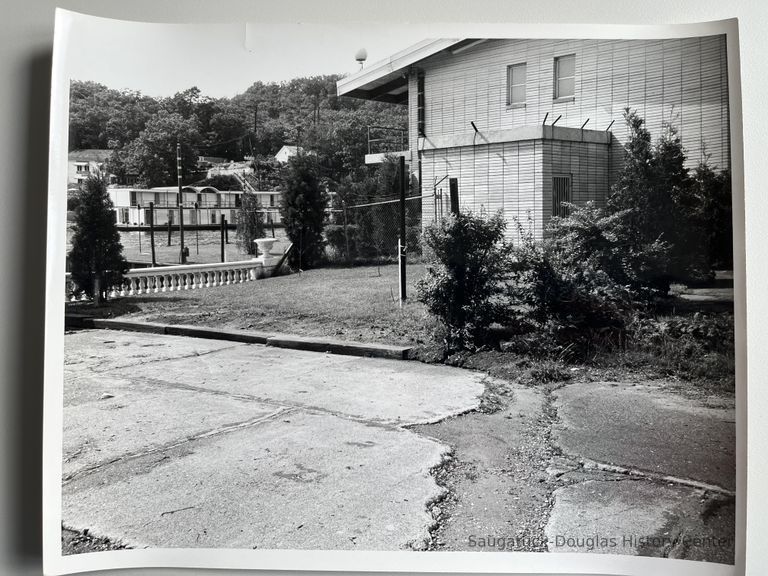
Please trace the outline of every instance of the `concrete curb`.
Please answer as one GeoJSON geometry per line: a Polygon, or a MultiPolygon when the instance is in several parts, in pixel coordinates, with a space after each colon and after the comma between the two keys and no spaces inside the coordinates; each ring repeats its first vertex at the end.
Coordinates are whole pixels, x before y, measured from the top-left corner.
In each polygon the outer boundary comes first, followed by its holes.
{"type": "Polygon", "coordinates": [[[377,357],[404,360],[408,359],[410,347],[373,343],[368,343],[286,335],[271,336],[267,342],[268,346],[310,351],[359,356],[377,357]]]}
{"type": "Polygon", "coordinates": [[[407,360],[412,347],[319,338],[267,333],[243,330],[211,328],[186,325],[175,325],[114,319],[102,319],[80,314],[65,314],[65,327],[73,329],[106,329],[181,336],[210,339],[271,346],[289,349],[366,357],[373,357],[402,360],[407,360]]]}

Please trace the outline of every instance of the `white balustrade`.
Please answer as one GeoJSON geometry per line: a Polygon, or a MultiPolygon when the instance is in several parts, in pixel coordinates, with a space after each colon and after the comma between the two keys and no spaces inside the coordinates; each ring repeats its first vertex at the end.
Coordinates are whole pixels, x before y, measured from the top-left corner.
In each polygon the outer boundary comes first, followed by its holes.
{"type": "MultiPolygon", "coordinates": [[[[244,283],[267,277],[272,273],[271,259],[266,266],[263,257],[249,260],[221,263],[185,265],[130,269],[123,276],[123,284],[110,287],[108,293],[111,298],[187,290],[191,290],[244,283]]],[[[76,301],[77,288],[71,277],[71,273],[66,273],[65,290],[65,298],[69,301],[76,301]]],[[[80,299],[88,300],[83,293],[80,299]]]]}

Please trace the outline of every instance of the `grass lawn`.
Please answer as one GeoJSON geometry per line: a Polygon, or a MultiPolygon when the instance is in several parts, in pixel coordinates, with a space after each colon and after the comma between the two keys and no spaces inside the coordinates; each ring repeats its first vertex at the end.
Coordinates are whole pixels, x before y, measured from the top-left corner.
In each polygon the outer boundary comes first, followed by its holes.
{"type": "MultiPolygon", "coordinates": [[[[636,341],[624,350],[598,350],[586,365],[576,362],[531,357],[490,349],[474,354],[461,354],[445,359],[441,345],[432,338],[436,324],[416,298],[415,285],[425,272],[424,264],[411,264],[407,269],[409,301],[402,309],[398,301],[398,269],[396,265],[326,268],[236,285],[124,298],[109,302],[97,309],[90,303],[70,303],[67,310],[107,317],[121,317],[152,322],[222,327],[308,336],[321,336],[344,340],[414,345],[416,358],[430,362],[442,362],[477,369],[503,379],[518,379],[528,384],[555,383],[590,374],[589,378],[649,381],[661,378],[673,382],[695,382],[699,392],[733,393],[734,359],[732,343],[724,342],[721,350],[705,351],[689,338],[662,338],[662,343],[651,346],[636,341]]],[[[732,317],[732,295],[703,296],[693,291],[677,300],[669,320],[693,318],[696,312],[709,310],[732,317]]],[[[707,328],[708,319],[688,325],[699,330],[707,328]]]]}
{"type": "Polygon", "coordinates": [[[97,311],[88,305],[75,304],[73,308],[85,307],[91,313],[173,324],[189,324],[329,337],[347,340],[372,341],[396,344],[412,344],[424,341],[429,335],[431,323],[422,305],[416,301],[415,284],[425,274],[422,263],[407,266],[409,302],[401,309],[398,300],[398,269],[396,265],[317,269],[295,274],[229,286],[137,297],[128,297],[109,303],[97,311]]]}

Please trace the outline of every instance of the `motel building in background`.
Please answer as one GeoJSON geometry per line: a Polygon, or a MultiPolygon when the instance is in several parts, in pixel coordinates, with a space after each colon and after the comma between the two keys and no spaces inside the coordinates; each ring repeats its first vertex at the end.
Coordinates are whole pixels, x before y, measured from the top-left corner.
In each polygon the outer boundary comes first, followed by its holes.
{"type": "MultiPolygon", "coordinates": [[[[154,202],[154,222],[156,226],[179,225],[178,188],[174,186],[145,189],[112,187],[107,190],[114,206],[117,225],[121,227],[148,226],[150,222],[150,202],[154,202]]],[[[222,217],[226,218],[228,224],[235,225],[241,205],[242,191],[222,191],[210,186],[186,186],[182,188],[184,226],[213,226],[220,225],[222,217]]],[[[279,211],[280,191],[255,191],[264,214],[265,223],[281,224],[279,211]]]]}
{"type": "MultiPolygon", "coordinates": [[[[425,40],[338,81],[337,94],[409,106],[407,133],[393,139],[402,145],[385,152],[406,158],[411,174],[418,179],[422,201],[423,223],[447,210],[449,181],[456,179],[460,210],[491,213],[501,210],[508,222],[507,235],[516,236],[515,218],[526,227],[530,217],[534,236],[540,239],[551,216],[566,214],[561,202],[581,204],[591,200],[602,207],[623,163],[623,147],[628,134],[622,114],[627,107],[638,112],[655,141],[669,123],[677,129],[691,168],[706,159],[714,169],[730,169],[729,110],[725,35],[676,39],[628,40],[449,39],[425,40]]],[[[387,139],[369,127],[369,151],[365,163],[382,162],[384,154],[372,145],[387,139]]]]}

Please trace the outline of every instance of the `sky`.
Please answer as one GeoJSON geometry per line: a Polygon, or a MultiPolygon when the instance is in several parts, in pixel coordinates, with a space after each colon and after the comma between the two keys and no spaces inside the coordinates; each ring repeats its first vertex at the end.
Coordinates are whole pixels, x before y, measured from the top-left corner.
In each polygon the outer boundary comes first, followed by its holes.
{"type": "Polygon", "coordinates": [[[304,24],[265,25],[253,24],[186,24],[178,25],[141,23],[88,18],[74,21],[69,31],[67,46],[67,58],[72,79],[96,81],[114,89],[133,89],[151,96],[168,96],[196,85],[203,94],[212,97],[229,97],[242,92],[256,81],[282,81],[297,77],[337,73],[348,74],[360,70],[354,56],[361,47],[368,51],[368,64],[381,60],[423,39],[428,32],[423,26],[396,26],[367,23],[358,25],[304,24]]]}

